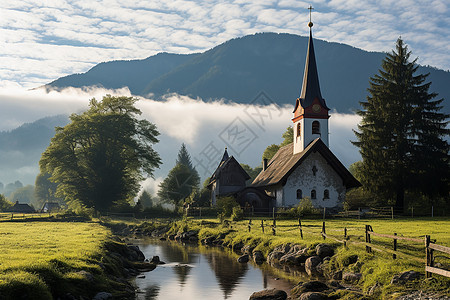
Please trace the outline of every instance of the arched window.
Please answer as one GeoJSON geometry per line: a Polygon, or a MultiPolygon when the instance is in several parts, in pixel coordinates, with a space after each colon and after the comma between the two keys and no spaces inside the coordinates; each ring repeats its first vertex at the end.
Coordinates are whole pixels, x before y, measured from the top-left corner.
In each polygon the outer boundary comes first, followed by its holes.
{"type": "Polygon", "coordinates": [[[302,194],[302,190],[301,189],[297,189],[296,194],[296,198],[298,199],[302,199],[303,198],[302,194]]]}
{"type": "Polygon", "coordinates": [[[311,190],[311,199],[316,199],[316,190],[311,190]]]}
{"type": "Polygon", "coordinates": [[[319,121],[313,121],[312,126],[312,134],[320,134],[320,125],[319,121]]]}
{"type": "Polygon", "coordinates": [[[300,137],[301,135],[301,125],[299,122],[297,125],[297,137],[300,137]]]}
{"type": "Polygon", "coordinates": [[[330,198],[329,194],[329,190],[327,189],[325,189],[324,192],[324,199],[329,199],[330,198]]]}

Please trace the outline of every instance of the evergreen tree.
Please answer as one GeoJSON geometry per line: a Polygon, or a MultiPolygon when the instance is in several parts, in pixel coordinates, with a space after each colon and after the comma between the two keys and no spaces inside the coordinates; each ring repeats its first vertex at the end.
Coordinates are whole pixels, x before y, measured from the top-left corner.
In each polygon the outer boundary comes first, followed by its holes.
{"type": "Polygon", "coordinates": [[[182,205],[185,198],[191,194],[193,190],[198,190],[198,188],[200,181],[198,174],[195,170],[191,170],[188,166],[180,163],[170,170],[167,176],[159,186],[159,189],[157,194],[161,201],[168,203],[171,203],[175,205],[182,205]]]}
{"type": "Polygon", "coordinates": [[[138,202],[143,208],[143,209],[152,207],[153,205],[153,201],[151,196],[150,193],[145,190],[144,190],[140,196],[138,200],[138,202]]]}
{"type": "Polygon", "coordinates": [[[189,168],[190,170],[194,170],[194,168],[192,164],[191,158],[184,143],[182,143],[181,147],[178,153],[178,158],[177,156],[176,164],[183,164],[189,168]]]}
{"type": "Polygon", "coordinates": [[[448,189],[448,157],[448,144],[442,140],[442,136],[449,132],[445,129],[447,116],[439,112],[442,100],[433,100],[437,94],[428,92],[431,83],[424,83],[428,75],[414,75],[418,68],[415,61],[408,61],[411,53],[401,39],[397,39],[396,50],[386,56],[382,63],[382,70],[376,75],[370,79],[369,95],[366,102],[361,102],[363,109],[357,112],[363,118],[358,127],[359,131],[355,131],[357,141],[351,142],[358,147],[363,159],[360,168],[362,183],[369,191],[379,197],[395,200],[396,208],[404,209],[405,190],[421,188],[422,193],[427,191],[422,188],[428,183],[433,182],[441,192],[448,189]],[[418,186],[416,182],[422,180],[426,176],[430,176],[423,185],[418,186]],[[435,174],[445,175],[447,174],[445,178],[437,178],[435,174]],[[424,160],[419,163],[418,159],[424,160]]]}

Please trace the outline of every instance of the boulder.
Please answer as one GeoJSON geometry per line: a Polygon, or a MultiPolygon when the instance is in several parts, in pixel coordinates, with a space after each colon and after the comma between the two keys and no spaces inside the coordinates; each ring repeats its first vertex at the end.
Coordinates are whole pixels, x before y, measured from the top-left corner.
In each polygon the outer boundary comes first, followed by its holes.
{"type": "Polygon", "coordinates": [[[311,256],[313,257],[309,257],[305,262],[305,270],[309,276],[319,276],[321,275],[316,268],[321,262],[321,258],[318,256],[311,256]]]}
{"type": "Polygon", "coordinates": [[[111,293],[104,292],[100,292],[98,293],[94,296],[93,300],[104,300],[113,299],[113,297],[111,293]]]}
{"type": "Polygon", "coordinates": [[[316,245],[316,255],[323,259],[324,258],[328,256],[330,257],[334,255],[334,249],[331,245],[323,243],[316,245]]]}
{"type": "Polygon", "coordinates": [[[286,291],[275,289],[266,290],[268,289],[257,292],[255,292],[250,296],[249,300],[283,300],[287,299],[287,295],[286,291]]]}
{"type": "Polygon", "coordinates": [[[380,283],[376,282],[375,285],[371,286],[368,290],[367,293],[369,296],[373,296],[380,292],[381,290],[382,285],[380,283]]]}
{"type": "Polygon", "coordinates": [[[342,270],[341,270],[334,272],[332,275],[332,279],[335,280],[342,280],[342,276],[343,274],[342,270]]]}
{"type": "Polygon", "coordinates": [[[234,244],[232,247],[233,251],[240,251],[244,245],[242,242],[241,242],[234,244]]]}
{"type": "Polygon", "coordinates": [[[302,294],[312,292],[321,292],[329,290],[332,290],[325,283],[318,281],[310,281],[303,283],[301,282],[290,291],[291,296],[291,299],[299,299],[302,294]]]}
{"type": "Polygon", "coordinates": [[[255,263],[259,265],[263,263],[264,261],[265,260],[263,255],[261,251],[257,250],[258,251],[253,251],[253,259],[255,263]]]}
{"type": "Polygon", "coordinates": [[[345,289],[345,287],[341,285],[339,281],[335,280],[330,280],[328,284],[329,284],[329,286],[335,289],[345,289]]]}
{"type": "Polygon", "coordinates": [[[328,300],[328,296],[325,294],[318,292],[306,292],[308,293],[304,293],[300,296],[299,300],[328,300]]]}
{"type": "Polygon", "coordinates": [[[362,274],[360,273],[345,273],[342,275],[342,279],[344,282],[351,283],[356,283],[362,278],[362,274]]]}
{"type": "Polygon", "coordinates": [[[249,255],[247,254],[240,256],[237,261],[240,263],[247,263],[249,260],[249,255]]]}
{"type": "Polygon", "coordinates": [[[82,270],[75,273],[78,274],[88,281],[91,282],[95,281],[94,280],[94,276],[91,273],[84,270],[82,270]]]}
{"type": "Polygon", "coordinates": [[[160,260],[159,256],[153,256],[150,262],[152,264],[165,264],[165,262],[160,261],[160,260]]]}
{"type": "Polygon", "coordinates": [[[402,273],[398,275],[394,275],[391,281],[392,284],[404,284],[409,281],[413,281],[419,279],[421,276],[421,274],[415,271],[410,270],[402,273]]]}
{"type": "Polygon", "coordinates": [[[284,252],[278,251],[272,251],[267,257],[267,263],[272,264],[270,263],[278,262],[280,258],[284,256],[285,254],[284,252]]]}
{"type": "Polygon", "coordinates": [[[241,250],[242,254],[246,254],[251,255],[255,247],[248,245],[247,245],[241,248],[241,250]]]}
{"type": "Polygon", "coordinates": [[[138,246],[134,245],[128,245],[127,247],[127,251],[126,258],[131,261],[143,261],[145,260],[145,256],[139,248],[138,246]]]}

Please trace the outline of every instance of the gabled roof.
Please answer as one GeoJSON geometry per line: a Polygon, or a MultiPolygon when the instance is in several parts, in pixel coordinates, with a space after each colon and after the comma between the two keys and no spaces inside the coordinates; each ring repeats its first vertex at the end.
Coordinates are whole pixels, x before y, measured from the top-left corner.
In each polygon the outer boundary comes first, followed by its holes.
{"type": "Polygon", "coordinates": [[[237,161],[233,156],[229,157],[225,160],[224,161],[225,155],[228,156],[226,149],[223,157],[217,168],[211,177],[208,186],[215,182],[219,177],[221,172],[230,164],[234,164],[239,167],[237,168],[244,174],[244,178],[247,180],[251,178],[248,174],[237,161]]]}
{"type": "Polygon", "coordinates": [[[30,205],[26,204],[21,204],[17,201],[14,205],[7,210],[9,212],[29,213],[35,212],[33,208],[30,205]]]}
{"type": "Polygon", "coordinates": [[[342,179],[347,189],[360,186],[361,185],[331,151],[322,141],[320,138],[317,138],[306,147],[302,152],[293,155],[293,143],[280,148],[274,156],[269,162],[267,168],[259,174],[251,184],[252,187],[265,187],[279,184],[284,185],[287,179],[294,170],[313,152],[319,152],[328,163],[338,174],[342,179]]]}
{"type": "Polygon", "coordinates": [[[315,98],[318,98],[319,102],[324,108],[329,109],[326,104],[321,94],[318,74],[313,43],[312,33],[310,29],[310,33],[308,47],[306,60],[303,81],[300,97],[297,99],[294,111],[296,110],[299,104],[304,108],[311,106],[315,98]]]}

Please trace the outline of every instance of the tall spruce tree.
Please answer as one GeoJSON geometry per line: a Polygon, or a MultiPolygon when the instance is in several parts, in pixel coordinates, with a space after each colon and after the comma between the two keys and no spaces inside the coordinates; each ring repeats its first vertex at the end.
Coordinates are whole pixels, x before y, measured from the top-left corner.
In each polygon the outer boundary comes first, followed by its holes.
{"type": "Polygon", "coordinates": [[[448,193],[448,176],[449,168],[448,153],[449,147],[443,136],[449,133],[446,128],[448,115],[439,112],[443,99],[433,100],[438,94],[428,92],[431,82],[425,83],[428,74],[420,75],[413,75],[417,70],[416,60],[409,62],[410,53],[400,37],[396,45],[396,49],[386,56],[382,63],[382,68],[377,75],[370,78],[369,95],[366,102],[360,102],[363,109],[357,112],[363,118],[358,127],[359,131],[355,131],[357,141],[351,142],[358,147],[362,156],[361,173],[361,180],[366,189],[381,198],[395,200],[396,208],[404,210],[405,191],[410,190],[433,196],[439,193],[448,193]]]}
{"type": "Polygon", "coordinates": [[[187,151],[185,144],[183,143],[180,149],[176,160],[176,164],[174,168],[170,170],[167,176],[159,186],[158,196],[160,200],[167,203],[171,203],[175,205],[181,205],[184,200],[195,190],[199,189],[200,178],[198,173],[192,164],[189,153],[187,151]]]}
{"type": "Polygon", "coordinates": [[[180,150],[179,150],[176,162],[176,164],[183,164],[189,168],[189,169],[194,170],[194,168],[192,164],[191,158],[184,143],[182,143],[180,150]]]}

